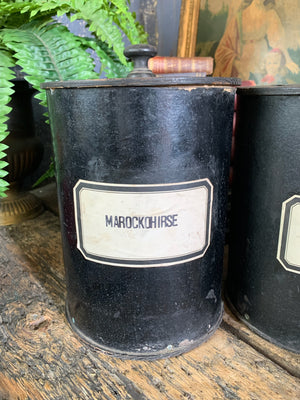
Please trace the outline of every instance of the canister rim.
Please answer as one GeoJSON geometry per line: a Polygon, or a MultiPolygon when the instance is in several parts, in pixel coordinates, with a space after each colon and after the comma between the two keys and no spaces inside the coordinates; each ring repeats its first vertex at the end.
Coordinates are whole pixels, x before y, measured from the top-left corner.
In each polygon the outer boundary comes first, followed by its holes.
{"type": "Polygon", "coordinates": [[[287,85],[272,85],[264,86],[260,85],[256,86],[248,86],[238,87],[237,90],[237,94],[240,95],[263,95],[267,96],[286,95],[300,95],[300,84],[289,84],[287,85]]]}
{"type": "Polygon", "coordinates": [[[238,78],[208,77],[185,77],[184,75],[179,77],[173,77],[165,76],[161,77],[129,78],[106,79],[84,80],[78,80],[45,82],[41,84],[41,89],[55,89],[90,88],[113,87],[153,87],[176,86],[239,86],[242,81],[238,78]]]}

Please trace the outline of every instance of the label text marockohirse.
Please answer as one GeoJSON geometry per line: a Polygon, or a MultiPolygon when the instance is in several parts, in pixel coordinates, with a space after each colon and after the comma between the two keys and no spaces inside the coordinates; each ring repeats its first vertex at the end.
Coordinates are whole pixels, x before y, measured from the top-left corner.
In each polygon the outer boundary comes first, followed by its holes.
{"type": "Polygon", "coordinates": [[[174,214],[172,215],[150,216],[121,216],[105,215],[105,223],[106,227],[118,228],[133,229],[151,229],[164,228],[175,227],[179,225],[177,220],[178,214],[174,214]]]}

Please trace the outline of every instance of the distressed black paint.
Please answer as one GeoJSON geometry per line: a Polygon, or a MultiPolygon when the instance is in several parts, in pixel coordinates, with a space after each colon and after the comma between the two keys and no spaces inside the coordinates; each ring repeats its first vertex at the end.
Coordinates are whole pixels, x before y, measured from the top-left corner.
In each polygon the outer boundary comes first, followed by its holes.
{"type": "Polygon", "coordinates": [[[235,169],[232,193],[232,217],[229,259],[229,276],[227,286],[227,295],[232,305],[240,317],[253,329],[267,339],[289,350],[300,352],[300,310],[299,306],[300,294],[300,274],[286,270],[277,257],[282,204],[291,197],[300,194],[300,134],[300,120],[299,116],[300,102],[300,87],[295,86],[261,88],[239,88],[237,92],[237,114],[235,160],[235,169]]]}
{"type": "Polygon", "coordinates": [[[73,328],[91,344],[112,354],[128,357],[156,358],[179,354],[201,344],[218,326],[222,317],[221,283],[225,221],[232,127],[233,108],[235,89],[229,86],[239,81],[219,78],[196,79],[154,78],[70,82],[56,82],[46,86],[56,160],[59,201],[67,285],[67,314],[73,328]],[[86,260],[76,247],[73,188],[79,179],[100,182],[124,184],[159,184],[183,182],[208,178],[214,187],[210,246],[202,259],[173,266],[150,268],[116,267],[86,260]]]}

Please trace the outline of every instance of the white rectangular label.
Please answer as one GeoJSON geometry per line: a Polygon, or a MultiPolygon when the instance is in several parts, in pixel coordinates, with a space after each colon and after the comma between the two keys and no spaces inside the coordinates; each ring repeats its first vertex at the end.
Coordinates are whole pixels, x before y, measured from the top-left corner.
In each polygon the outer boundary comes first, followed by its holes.
{"type": "Polygon", "coordinates": [[[208,179],[173,184],[151,185],[122,185],[92,182],[79,180],[74,189],[75,210],[78,247],[86,259],[101,263],[120,266],[143,267],[151,267],[177,264],[189,261],[203,256],[209,244],[210,238],[211,211],[212,203],[212,186],[208,179]]]}
{"type": "Polygon", "coordinates": [[[290,214],[289,223],[287,235],[286,249],[285,254],[285,258],[289,264],[296,266],[300,266],[300,203],[295,204],[291,207],[290,214]]]}
{"type": "Polygon", "coordinates": [[[278,244],[277,258],[286,270],[297,273],[300,273],[300,196],[296,195],[283,202],[282,207],[280,228],[278,244]]]}

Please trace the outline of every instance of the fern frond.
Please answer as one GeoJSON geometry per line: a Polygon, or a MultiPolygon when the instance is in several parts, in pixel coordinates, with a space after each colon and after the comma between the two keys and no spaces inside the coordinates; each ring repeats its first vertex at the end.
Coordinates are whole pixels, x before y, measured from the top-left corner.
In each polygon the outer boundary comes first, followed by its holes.
{"type": "Polygon", "coordinates": [[[88,49],[92,49],[95,51],[101,62],[101,72],[104,72],[107,78],[119,78],[126,77],[132,69],[132,63],[127,62],[127,65],[122,64],[119,59],[111,48],[109,48],[107,44],[99,40],[95,40],[94,38],[82,38],[82,37],[78,39],[82,42],[82,45],[88,49]]]}
{"type": "Polygon", "coordinates": [[[11,95],[14,93],[12,80],[15,76],[11,68],[15,65],[10,54],[1,46],[0,51],[0,179],[0,197],[5,197],[5,191],[8,187],[8,183],[3,179],[8,173],[5,169],[7,162],[3,160],[6,155],[5,150],[9,147],[3,143],[8,134],[7,125],[8,115],[12,108],[8,106],[11,99],[11,95]]]}
{"type": "Polygon", "coordinates": [[[53,159],[51,157],[51,162],[47,171],[33,184],[33,188],[37,187],[38,186],[44,181],[47,179],[55,177],[56,173],[55,168],[55,164],[53,159]]]}
{"type": "Polygon", "coordinates": [[[82,1],[74,0],[74,14],[70,17],[71,21],[82,19],[86,21],[88,29],[98,38],[103,42],[106,42],[113,50],[123,64],[126,65],[127,63],[126,59],[123,53],[124,49],[124,45],[121,32],[117,25],[114,22],[114,14],[110,14],[109,8],[107,8],[108,2],[103,0],[98,0],[82,1]],[[75,7],[80,6],[80,9],[75,7]]]}
{"type": "Polygon", "coordinates": [[[21,1],[4,1],[2,0],[0,4],[0,28],[15,28],[20,26],[30,21],[30,16],[31,10],[35,8],[36,6],[35,2],[21,1]]]}
{"type": "Polygon", "coordinates": [[[45,15],[49,14],[53,15],[57,15],[59,16],[64,14],[70,12],[71,4],[70,6],[70,1],[61,1],[55,0],[53,1],[34,0],[32,5],[32,9],[30,15],[31,20],[35,17],[41,18],[40,17],[41,15],[45,15]]]}
{"type": "Polygon", "coordinates": [[[50,20],[51,16],[57,15],[59,13],[69,12],[70,8],[69,2],[57,1],[49,1],[49,2],[41,0],[27,1],[14,1],[2,0],[0,3],[0,27],[15,28],[29,22],[38,15],[39,20],[42,17],[50,20]]]}
{"type": "Polygon", "coordinates": [[[114,53],[119,59],[122,64],[126,65],[127,63],[126,59],[123,54],[124,50],[124,44],[122,32],[126,35],[129,40],[132,44],[143,43],[147,43],[147,35],[141,25],[135,20],[135,14],[129,11],[129,1],[125,0],[71,0],[72,10],[71,20],[82,19],[86,21],[88,29],[101,41],[107,43],[108,47],[112,48],[114,53]]]}
{"type": "Polygon", "coordinates": [[[66,27],[59,25],[40,26],[40,21],[35,21],[16,29],[5,29],[0,34],[6,46],[12,50],[18,63],[26,74],[25,78],[40,94],[37,96],[43,105],[46,106],[46,96],[44,90],[40,90],[40,83],[47,81],[93,79],[98,78],[98,74],[94,73],[94,65],[92,59],[82,47],[80,41],[77,37],[70,33],[66,27]]]}
{"type": "Polygon", "coordinates": [[[70,17],[71,21],[82,19],[87,23],[87,28],[100,40],[107,43],[110,48],[112,48],[122,64],[126,65],[126,59],[123,54],[124,46],[122,32],[126,35],[132,44],[141,43],[146,43],[147,37],[141,25],[136,21],[134,13],[129,12],[129,0],[53,0],[47,1],[43,0],[25,1],[16,1],[2,0],[0,4],[0,27],[17,28],[22,25],[36,19],[43,19],[43,21],[49,23],[52,16],[59,16],[66,14],[70,17]]]}
{"type": "Polygon", "coordinates": [[[131,43],[132,44],[147,43],[147,35],[144,31],[143,27],[136,21],[135,17],[135,13],[130,12],[129,9],[128,2],[125,0],[111,0],[111,4],[115,6],[112,10],[115,14],[114,19],[115,22],[121,29],[125,34],[131,43]]]}
{"type": "MultiPolygon", "coordinates": [[[[8,188],[9,184],[4,179],[0,179],[0,197],[5,197],[7,196],[6,193],[5,193],[8,188]]],[[[4,168],[1,161],[0,162],[0,169],[4,168]]]]}

